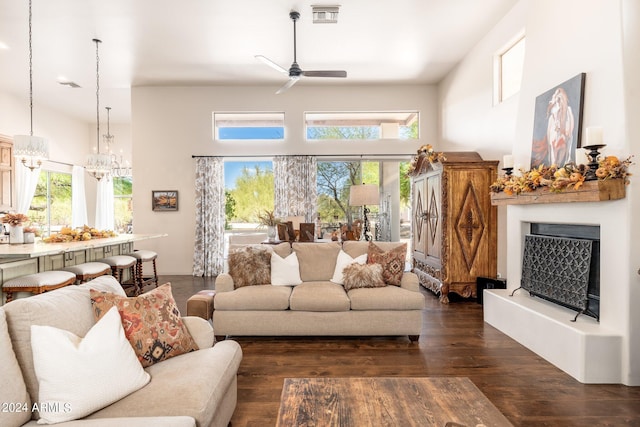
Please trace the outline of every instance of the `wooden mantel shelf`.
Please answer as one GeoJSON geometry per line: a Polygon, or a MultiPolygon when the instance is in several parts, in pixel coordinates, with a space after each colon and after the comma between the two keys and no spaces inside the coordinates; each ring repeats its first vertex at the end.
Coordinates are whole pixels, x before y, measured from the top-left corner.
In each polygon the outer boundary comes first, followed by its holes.
{"type": "Polygon", "coordinates": [[[503,192],[499,193],[491,193],[491,202],[492,206],[535,204],[562,203],[575,202],[592,202],[623,199],[626,195],[626,191],[625,184],[623,179],[612,179],[608,180],[587,181],[578,189],[565,189],[559,192],[552,192],[546,187],[540,188],[533,192],[521,193],[517,195],[508,195],[503,192]]]}

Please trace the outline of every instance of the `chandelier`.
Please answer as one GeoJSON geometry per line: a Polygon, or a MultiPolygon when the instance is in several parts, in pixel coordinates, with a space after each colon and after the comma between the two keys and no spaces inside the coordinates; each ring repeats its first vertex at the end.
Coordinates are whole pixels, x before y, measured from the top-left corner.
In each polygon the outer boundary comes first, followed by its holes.
{"type": "Polygon", "coordinates": [[[26,167],[32,171],[41,166],[43,160],[48,159],[49,155],[48,140],[33,135],[33,75],[32,56],[33,52],[32,47],[32,2],[29,0],[29,43],[29,77],[30,105],[30,135],[14,135],[14,156],[26,167]]]}
{"type": "Polygon", "coordinates": [[[104,177],[108,178],[111,170],[111,156],[107,153],[101,153],[100,146],[100,123],[99,90],[99,45],[102,41],[98,39],[93,39],[96,45],[96,110],[97,146],[96,148],[97,152],[89,155],[85,167],[88,173],[99,181],[104,177]]]}
{"type": "Polygon", "coordinates": [[[114,137],[110,132],[110,113],[111,107],[104,107],[107,111],[107,133],[103,135],[103,140],[108,148],[107,150],[110,154],[110,175],[113,177],[127,177],[132,176],[132,169],[128,161],[124,161],[121,153],[118,157],[113,151],[114,137]]]}

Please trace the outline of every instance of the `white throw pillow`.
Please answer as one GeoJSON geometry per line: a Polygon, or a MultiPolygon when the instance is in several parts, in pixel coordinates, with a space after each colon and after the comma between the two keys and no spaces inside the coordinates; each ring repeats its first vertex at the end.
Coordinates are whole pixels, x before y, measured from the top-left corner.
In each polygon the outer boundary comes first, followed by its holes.
{"type": "Polygon", "coordinates": [[[337,257],[336,265],[332,279],[330,279],[331,282],[339,284],[344,284],[343,272],[344,268],[348,266],[353,263],[366,264],[367,260],[367,253],[361,255],[355,258],[353,258],[341,249],[337,257]]]}
{"type": "Polygon", "coordinates": [[[280,257],[277,253],[273,252],[271,258],[271,284],[278,286],[293,286],[303,283],[300,277],[299,262],[296,253],[292,253],[285,258],[280,257]]]}
{"type": "Polygon", "coordinates": [[[31,341],[35,372],[39,385],[38,407],[40,418],[37,424],[51,424],[78,419],[88,415],[115,402],[146,385],[150,380],[150,375],[144,371],[124,333],[120,316],[116,307],[112,307],[87,333],[83,339],[70,332],[49,326],[31,325],[31,341]]]}

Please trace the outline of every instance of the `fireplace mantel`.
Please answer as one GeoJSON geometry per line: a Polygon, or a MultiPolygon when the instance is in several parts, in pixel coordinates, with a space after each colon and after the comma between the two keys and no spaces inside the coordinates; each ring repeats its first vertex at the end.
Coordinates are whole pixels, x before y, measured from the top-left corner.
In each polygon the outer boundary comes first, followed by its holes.
{"type": "Polygon", "coordinates": [[[626,191],[624,179],[610,179],[608,180],[585,181],[579,189],[567,189],[557,192],[550,191],[548,187],[544,187],[531,192],[521,193],[517,195],[508,195],[504,192],[496,193],[491,193],[491,202],[492,206],[535,204],[561,203],[578,202],[595,202],[621,199],[626,196],[626,191]]]}

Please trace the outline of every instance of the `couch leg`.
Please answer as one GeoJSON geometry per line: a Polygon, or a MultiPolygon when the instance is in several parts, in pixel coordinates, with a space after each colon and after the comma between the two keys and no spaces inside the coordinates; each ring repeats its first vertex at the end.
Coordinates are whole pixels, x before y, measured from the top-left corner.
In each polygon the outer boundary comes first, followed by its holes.
{"type": "Polygon", "coordinates": [[[411,342],[418,342],[419,338],[419,335],[408,335],[409,338],[411,342]]]}

